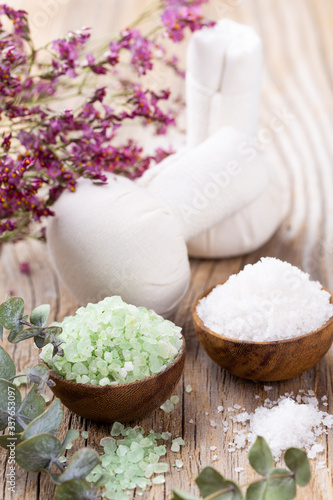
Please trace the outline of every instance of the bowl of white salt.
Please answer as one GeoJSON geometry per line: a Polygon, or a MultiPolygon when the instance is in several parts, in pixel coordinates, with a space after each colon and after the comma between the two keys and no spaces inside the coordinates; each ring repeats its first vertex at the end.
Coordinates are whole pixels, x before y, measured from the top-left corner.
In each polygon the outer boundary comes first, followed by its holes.
{"type": "Polygon", "coordinates": [[[311,368],[326,354],[333,342],[333,295],[317,281],[311,281],[309,275],[292,265],[274,258],[263,258],[254,265],[248,265],[239,273],[230,277],[226,282],[217,285],[204,292],[195,302],[192,313],[195,329],[201,344],[208,355],[220,366],[236,376],[257,381],[276,381],[288,379],[298,375],[311,368]]]}

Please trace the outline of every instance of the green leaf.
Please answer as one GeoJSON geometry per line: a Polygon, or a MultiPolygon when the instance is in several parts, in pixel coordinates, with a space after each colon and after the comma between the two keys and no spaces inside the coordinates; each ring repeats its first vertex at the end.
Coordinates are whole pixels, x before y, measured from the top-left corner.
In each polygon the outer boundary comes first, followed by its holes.
{"type": "Polygon", "coordinates": [[[198,497],[188,493],[182,491],[178,489],[173,489],[173,495],[172,500],[200,500],[198,497]]]}
{"type": "Polygon", "coordinates": [[[89,482],[84,479],[73,479],[63,483],[57,488],[56,493],[56,500],[94,500],[96,497],[96,488],[91,486],[89,482]]]}
{"type": "Polygon", "coordinates": [[[286,469],[274,469],[268,479],[266,491],[265,500],[293,500],[296,496],[296,484],[295,480],[291,477],[290,472],[286,469]]]}
{"type": "Polygon", "coordinates": [[[19,320],[23,317],[24,311],[24,302],[22,298],[18,297],[12,297],[0,305],[0,322],[2,326],[9,330],[13,329],[19,322],[19,320]]]}
{"type": "Polygon", "coordinates": [[[79,433],[77,430],[73,429],[69,429],[62,444],[62,448],[61,449],[60,454],[62,454],[65,452],[66,448],[67,445],[79,437],[79,433]]]}
{"type": "Polygon", "coordinates": [[[0,323],[0,339],[2,342],[3,338],[3,327],[0,323]]]}
{"type": "MultiPolygon", "coordinates": [[[[14,384],[4,379],[0,379],[0,430],[4,430],[8,425],[10,417],[16,420],[15,416],[17,411],[21,404],[21,396],[20,392],[14,384]]],[[[20,430],[16,424],[15,432],[20,430]]]]}
{"type": "Polygon", "coordinates": [[[0,378],[8,380],[10,378],[15,376],[16,370],[15,365],[10,355],[0,346],[0,378]]]}
{"type": "Polygon", "coordinates": [[[33,337],[40,336],[42,335],[44,329],[42,328],[36,327],[34,328],[27,328],[16,335],[14,339],[11,341],[14,343],[18,343],[22,341],[33,337]]]}
{"type": "Polygon", "coordinates": [[[44,343],[45,345],[54,341],[58,341],[65,342],[61,339],[58,339],[58,337],[62,332],[62,328],[60,327],[51,326],[46,328],[45,329],[45,341],[44,343]]]}
{"type": "Polygon", "coordinates": [[[16,460],[19,465],[26,470],[33,472],[38,472],[44,469],[50,468],[58,456],[61,448],[61,442],[56,437],[51,434],[43,433],[45,434],[39,434],[28,439],[20,443],[16,448],[16,460]]]}
{"type": "MultiPolygon", "coordinates": [[[[12,343],[14,343],[14,340],[17,336],[24,328],[24,323],[23,325],[20,321],[10,332],[8,336],[8,341],[12,343]]],[[[21,319],[26,319],[29,317],[27,316],[21,319]]]]}
{"type": "Polygon", "coordinates": [[[9,446],[13,443],[15,443],[15,447],[22,441],[21,437],[22,435],[18,433],[14,433],[9,435],[8,434],[2,435],[0,437],[0,446],[5,449],[10,449],[9,446]]]}
{"type": "Polygon", "coordinates": [[[265,500],[265,495],[267,483],[267,480],[263,480],[251,484],[248,488],[246,494],[246,500],[265,500]]]}
{"type": "Polygon", "coordinates": [[[22,439],[27,439],[37,434],[46,433],[55,434],[61,424],[63,416],[63,412],[60,400],[56,399],[53,403],[47,410],[32,421],[26,428],[22,436],[22,439]]]}
{"type": "Polygon", "coordinates": [[[63,482],[78,478],[85,478],[95,467],[100,461],[99,457],[96,451],[89,448],[84,448],[76,452],[71,460],[68,465],[64,473],[60,476],[59,481],[63,482]]]}
{"type": "Polygon", "coordinates": [[[234,482],[224,479],[223,476],[212,467],[205,467],[198,476],[195,480],[199,488],[201,494],[203,498],[204,498],[210,495],[220,493],[218,496],[214,497],[214,500],[242,500],[243,496],[240,489],[234,482]]]}
{"type": "Polygon", "coordinates": [[[46,304],[45,305],[41,305],[35,308],[32,312],[30,318],[30,322],[36,326],[41,327],[45,326],[47,322],[49,316],[50,310],[50,305],[46,304]]]}
{"type": "Polygon", "coordinates": [[[270,473],[274,466],[274,460],[271,452],[266,442],[262,436],[258,436],[255,442],[250,449],[248,455],[249,461],[254,470],[260,474],[260,475],[265,476],[270,473]]]}
{"type": "MultiPolygon", "coordinates": [[[[45,400],[41,396],[37,394],[36,390],[36,386],[33,386],[23,401],[19,408],[17,412],[17,417],[22,420],[25,424],[29,424],[31,420],[33,420],[45,411],[46,405],[45,400]]],[[[19,432],[23,430],[23,428],[20,424],[17,428],[19,432]]]]}
{"type": "Polygon", "coordinates": [[[39,393],[43,390],[44,386],[48,383],[50,370],[45,364],[37,364],[32,368],[27,370],[27,374],[28,380],[36,384],[37,384],[37,393],[39,393]]]}
{"type": "Polygon", "coordinates": [[[311,476],[311,471],[309,461],[306,454],[303,450],[296,448],[289,448],[285,453],[284,458],[285,462],[289,469],[295,473],[295,480],[298,485],[303,486],[307,485],[309,483],[311,476]]]}

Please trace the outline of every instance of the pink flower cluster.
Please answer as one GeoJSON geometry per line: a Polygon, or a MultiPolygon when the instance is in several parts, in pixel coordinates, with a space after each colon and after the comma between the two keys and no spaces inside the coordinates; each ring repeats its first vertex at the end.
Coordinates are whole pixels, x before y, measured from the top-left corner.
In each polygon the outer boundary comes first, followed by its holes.
{"type": "Polygon", "coordinates": [[[47,46],[47,51],[36,50],[30,37],[27,12],[13,9],[4,4],[0,6],[0,125],[2,129],[0,143],[0,241],[20,239],[32,234],[31,224],[53,214],[52,206],[64,190],[75,191],[78,178],[85,177],[100,182],[107,182],[106,172],[112,172],[134,178],[141,175],[154,162],[160,161],[172,151],[158,148],[153,155],[146,154],[142,146],[133,139],[119,140],[119,130],[130,122],[138,121],[147,126],[152,126],[155,134],[165,134],[169,127],[176,124],[177,109],[167,89],[155,91],[145,88],[140,79],[152,70],[156,51],[162,53],[165,64],[178,74],[184,75],[178,67],[177,57],[168,55],[159,39],[166,32],[173,41],[180,41],[184,36],[185,28],[194,31],[210,24],[203,16],[201,6],[206,0],[164,0],[161,15],[161,25],[157,27],[155,35],[145,36],[136,28],[123,29],[117,38],[110,42],[106,53],[99,57],[89,52],[84,58],[82,52],[90,36],[88,28],[70,32],[64,38],[56,40],[47,46]],[[60,113],[53,104],[70,92],[80,98],[80,104],[76,110],[65,109],[60,113]],[[96,77],[107,74],[110,78],[108,88],[103,84],[96,87],[96,77]],[[12,22],[12,30],[6,30],[1,23],[1,16],[6,16],[12,22]],[[126,62],[126,74],[122,74],[121,60],[126,62]],[[133,74],[133,78],[128,75],[129,71],[133,74]]]}

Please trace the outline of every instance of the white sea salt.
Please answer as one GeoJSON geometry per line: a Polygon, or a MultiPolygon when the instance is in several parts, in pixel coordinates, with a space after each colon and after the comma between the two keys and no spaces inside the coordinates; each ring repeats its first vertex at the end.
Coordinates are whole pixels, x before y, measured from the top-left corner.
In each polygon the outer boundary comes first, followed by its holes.
{"type": "Polygon", "coordinates": [[[308,274],[286,262],[273,258],[263,258],[254,265],[248,264],[240,273],[231,276],[225,284],[216,286],[207,296],[201,299],[197,307],[197,313],[207,327],[219,334],[235,339],[258,341],[268,341],[279,340],[296,337],[313,331],[324,325],[333,315],[333,306],[330,302],[330,294],[324,290],[318,281],[311,281],[308,274]]]}
{"type": "Polygon", "coordinates": [[[213,451],[214,451],[218,448],[215,446],[210,446],[210,450],[213,451]]]}
{"type": "Polygon", "coordinates": [[[221,405],[217,407],[217,409],[219,413],[223,411],[224,407],[223,409],[223,405],[222,407],[221,405]]]}
{"type": "Polygon", "coordinates": [[[240,422],[244,424],[249,420],[249,431],[245,430],[234,430],[234,438],[232,443],[229,443],[229,450],[231,453],[234,449],[244,448],[248,443],[252,444],[258,435],[264,437],[271,449],[275,460],[280,460],[283,451],[290,447],[305,448],[309,458],[313,459],[320,453],[324,451],[323,446],[317,442],[319,437],[326,434],[328,429],[333,428],[333,416],[324,411],[319,410],[318,405],[318,400],[314,397],[306,398],[306,400],[299,403],[289,396],[283,395],[275,403],[271,402],[271,406],[261,406],[256,409],[254,413],[249,414],[245,412],[229,417],[235,422],[240,422]]]}

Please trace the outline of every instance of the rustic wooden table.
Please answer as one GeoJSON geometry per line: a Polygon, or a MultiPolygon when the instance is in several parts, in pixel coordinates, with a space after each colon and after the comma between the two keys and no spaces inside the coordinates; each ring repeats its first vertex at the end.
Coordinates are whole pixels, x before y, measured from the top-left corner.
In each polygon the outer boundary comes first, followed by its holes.
{"type": "MultiPolygon", "coordinates": [[[[186,442],[179,456],[185,464],[181,472],[172,467],[164,485],[154,487],[143,499],[170,499],[172,486],[195,492],[194,479],[201,468],[211,463],[226,476],[245,484],[255,477],[248,464],[245,450],[228,453],[228,442],[232,440],[232,426],[225,434],[221,427],[226,415],[217,413],[217,406],[222,404],[226,408],[236,403],[252,412],[268,396],[274,399],[286,392],[313,389],[318,399],[327,394],[328,405],[325,409],[332,413],[333,356],[331,350],[313,370],[291,380],[272,384],[272,390],[267,394],[262,384],[235,378],[214,364],[200,347],[191,321],[191,307],[196,297],[206,288],[224,280],[248,263],[254,263],[262,256],[273,256],[286,260],[308,272],[329,289],[333,289],[333,121],[333,4],[331,0],[213,0],[210,10],[215,19],[226,16],[251,25],[257,29],[264,42],[265,60],[262,107],[262,122],[256,147],[263,149],[266,156],[287,174],[291,188],[290,206],[287,218],[278,232],[264,247],[245,257],[222,260],[196,260],[192,262],[192,281],[188,293],[174,319],[183,328],[188,350],[185,371],[176,392],[180,397],[180,403],[169,416],[160,410],[139,423],[146,429],[170,431],[175,436],[182,435],[186,442]],[[285,126],[278,132],[269,132],[274,116],[285,116],[285,126]],[[190,383],[194,391],[188,395],[184,389],[190,383]],[[244,467],[244,471],[236,473],[235,466],[244,467]],[[210,426],[210,419],[217,421],[217,427],[210,426]],[[218,447],[214,453],[209,450],[212,445],[218,447]],[[214,454],[218,456],[216,461],[211,461],[214,454]]],[[[74,313],[78,305],[58,280],[50,264],[46,248],[36,241],[3,246],[0,264],[1,276],[0,297],[4,297],[9,288],[25,298],[28,310],[41,303],[51,303],[52,319],[61,320],[64,316],[74,313]],[[19,265],[21,261],[29,261],[32,271],[29,276],[20,274],[19,265]]],[[[32,14],[34,37],[42,42],[83,25],[91,25],[100,36],[126,25],[145,4],[147,0],[55,0],[44,2],[33,0],[11,0],[10,4],[23,7],[32,14]]],[[[333,500],[333,444],[331,431],[322,440],[324,450],[319,459],[326,461],[327,468],[317,469],[313,460],[311,484],[299,491],[298,500],[333,500]]],[[[18,469],[16,498],[22,500],[49,500],[54,498],[54,488],[46,475],[27,473],[18,469]]],[[[109,432],[110,425],[98,425],[65,411],[62,434],[69,428],[89,431],[88,445],[100,450],[99,440],[109,432]]],[[[31,343],[30,348],[17,346],[11,352],[21,370],[37,361],[37,352],[31,343]]],[[[2,492],[4,500],[12,498],[6,488],[7,456],[2,452],[2,492]]],[[[80,437],[74,446],[85,446],[84,440],[80,437]]],[[[167,458],[172,465],[175,456],[170,452],[167,458]]]]}

